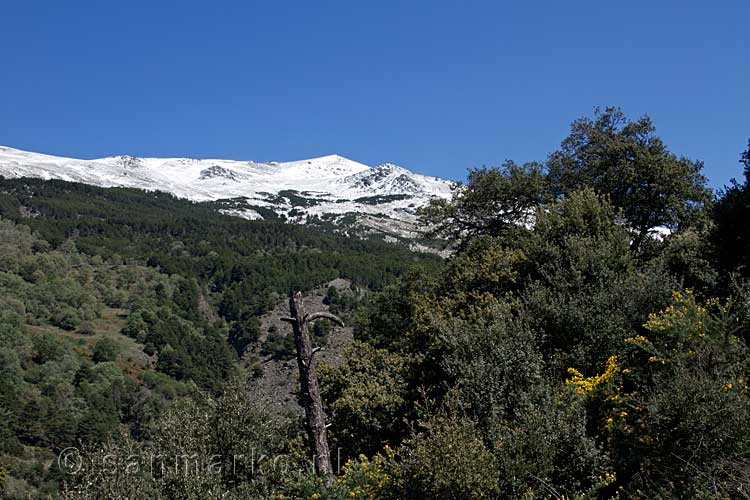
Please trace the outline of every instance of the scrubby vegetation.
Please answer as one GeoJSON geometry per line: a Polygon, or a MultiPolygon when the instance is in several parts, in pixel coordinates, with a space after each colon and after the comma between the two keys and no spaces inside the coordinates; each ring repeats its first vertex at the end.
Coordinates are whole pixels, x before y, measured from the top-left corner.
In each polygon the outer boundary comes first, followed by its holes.
{"type": "MultiPolygon", "coordinates": [[[[750,148],[741,154],[746,179],[712,195],[699,164],[668,151],[647,118],[630,121],[617,109],[607,109],[573,123],[571,134],[545,162],[473,170],[451,201],[433,203],[421,216],[455,253],[443,263],[376,242],[352,241],[291,226],[233,220],[164,195],[23,180],[1,182],[3,220],[0,258],[2,445],[0,478],[9,497],[25,491],[74,498],[294,498],[467,499],[748,498],[750,490],[750,273],[749,269],[750,148]],[[342,276],[379,292],[356,295],[329,288],[324,302],[355,325],[355,337],[342,364],[319,367],[336,479],[330,486],[313,471],[300,415],[280,413],[252,387],[235,358],[260,337],[257,316],[291,289],[308,287],[342,276]],[[57,465],[55,454],[71,443],[82,447],[83,466],[73,475],[57,465]],[[132,466],[132,459],[157,456],[159,467],[132,466]]],[[[292,347],[267,332],[268,355],[289,356],[292,347]]],[[[312,328],[319,341],[326,338],[327,327],[323,322],[312,328]]]]}
{"type": "MultiPolygon", "coordinates": [[[[260,317],[292,288],[303,290],[338,277],[348,278],[363,288],[377,290],[415,263],[435,268],[437,258],[413,254],[406,249],[376,241],[350,240],[328,233],[272,222],[251,222],[220,215],[209,205],[194,204],[165,194],[123,189],[104,189],[58,181],[0,180],[0,352],[2,418],[0,434],[0,458],[7,496],[23,498],[57,492],[62,475],[54,464],[55,454],[70,446],[94,446],[124,432],[140,440],[150,423],[174,400],[198,394],[221,395],[224,384],[240,371],[239,358],[259,339],[260,317]]],[[[322,324],[317,332],[322,343],[326,334],[322,324]]]]}

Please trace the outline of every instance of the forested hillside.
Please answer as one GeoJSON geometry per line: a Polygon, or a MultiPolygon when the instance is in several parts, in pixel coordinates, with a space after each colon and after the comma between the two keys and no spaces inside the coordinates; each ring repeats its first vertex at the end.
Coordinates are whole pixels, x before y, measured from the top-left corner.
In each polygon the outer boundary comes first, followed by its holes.
{"type": "Polygon", "coordinates": [[[631,121],[619,109],[609,108],[575,121],[559,149],[538,163],[474,169],[451,200],[434,202],[420,214],[424,225],[454,253],[443,262],[376,241],[352,240],[295,226],[232,219],[167,195],[24,179],[0,182],[3,220],[0,265],[3,418],[1,463],[6,496],[57,494],[65,498],[450,499],[593,499],[750,498],[750,225],[750,148],[739,155],[746,179],[714,194],[707,186],[701,163],[670,152],[647,117],[631,121]],[[255,390],[251,374],[239,369],[236,360],[259,335],[257,317],[295,288],[305,290],[341,276],[366,291],[354,301],[330,292],[325,301],[354,321],[354,337],[343,364],[318,366],[336,478],[330,485],[311,468],[310,445],[299,413],[288,413],[255,390]],[[75,465],[54,458],[66,446],[78,447],[75,465]]]}
{"type": "Polygon", "coordinates": [[[218,394],[231,376],[242,376],[238,360],[259,338],[259,317],[294,288],[304,290],[339,277],[346,278],[364,290],[378,290],[415,264],[435,268],[439,261],[378,240],[351,239],[284,223],[248,221],[221,215],[212,207],[177,199],[170,195],[127,189],[105,189],[58,181],[0,180],[0,313],[2,317],[2,426],[0,444],[7,495],[20,496],[57,492],[61,476],[51,462],[65,447],[104,442],[122,430],[139,439],[147,426],[174,398],[201,393],[218,394]]]}

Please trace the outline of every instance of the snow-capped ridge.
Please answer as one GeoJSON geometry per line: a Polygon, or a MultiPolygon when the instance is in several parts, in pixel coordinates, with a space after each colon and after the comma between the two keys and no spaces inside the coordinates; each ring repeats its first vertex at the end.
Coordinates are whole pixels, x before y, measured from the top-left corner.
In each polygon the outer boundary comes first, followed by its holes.
{"type": "Polygon", "coordinates": [[[334,222],[345,215],[352,214],[364,225],[380,232],[389,227],[400,234],[415,221],[415,210],[435,197],[450,198],[452,182],[414,173],[394,163],[385,163],[372,167],[337,154],[287,162],[188,158],[151,158],[123,155],[87,160],[41,154],[0,146],[0,176],[57,179],[106,187],[118,186],[169,192],[177,196],[197,201],[223,201],[221,212],[251,218],[265,217],[270,214],[295,222],[305,222],[311,216],[334,222]]]}

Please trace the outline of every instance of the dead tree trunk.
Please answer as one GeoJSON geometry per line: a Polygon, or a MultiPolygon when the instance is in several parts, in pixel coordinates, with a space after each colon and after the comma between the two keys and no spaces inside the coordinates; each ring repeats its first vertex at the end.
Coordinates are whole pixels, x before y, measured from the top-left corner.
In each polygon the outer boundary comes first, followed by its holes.
{"type": "Polygon", "coordinates": [[[318,381],[315,369],[314,356],[318,349],[313,349],[312,342],[308,329],[309,324],[318,319],[326,319],[343,326],[343,322],[335,315],[324,312],[305,314],[301,292],[296,292],[290,297],[289,304],[291,317],[280,318],[292,325],[301,385],[301,399],[305,411],[308,434],[313,449],[315,466],[318,474],[324,478],[329,486],[333,480],[333,472],[328,444],[325,419],[318,381]]]}

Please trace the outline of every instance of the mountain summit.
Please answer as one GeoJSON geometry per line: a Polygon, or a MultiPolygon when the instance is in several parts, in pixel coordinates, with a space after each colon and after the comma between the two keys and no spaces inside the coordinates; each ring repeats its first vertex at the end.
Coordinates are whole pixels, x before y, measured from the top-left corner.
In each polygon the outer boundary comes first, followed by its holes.
{"type": "Polygon", "coordinates": [[[189,200],[216,202],[222,212],[251,219],[280,218],[299,223],[315,220],[335,223],[354,222],[359,226],[397,236],[408,236],[413,233],[416,209],[428,203],[431,198],[448,198],[451,194],[452,181],[421,175],[390,163],[373,167],[336,155],[286,162],[267,162],[180,158],[143,158],[132,156],[117,156],[88,160],[52,156],[0,146],[0,176],[57,179],[106,187],[128,187],[154,191],[164,191],[189,200]]]}

